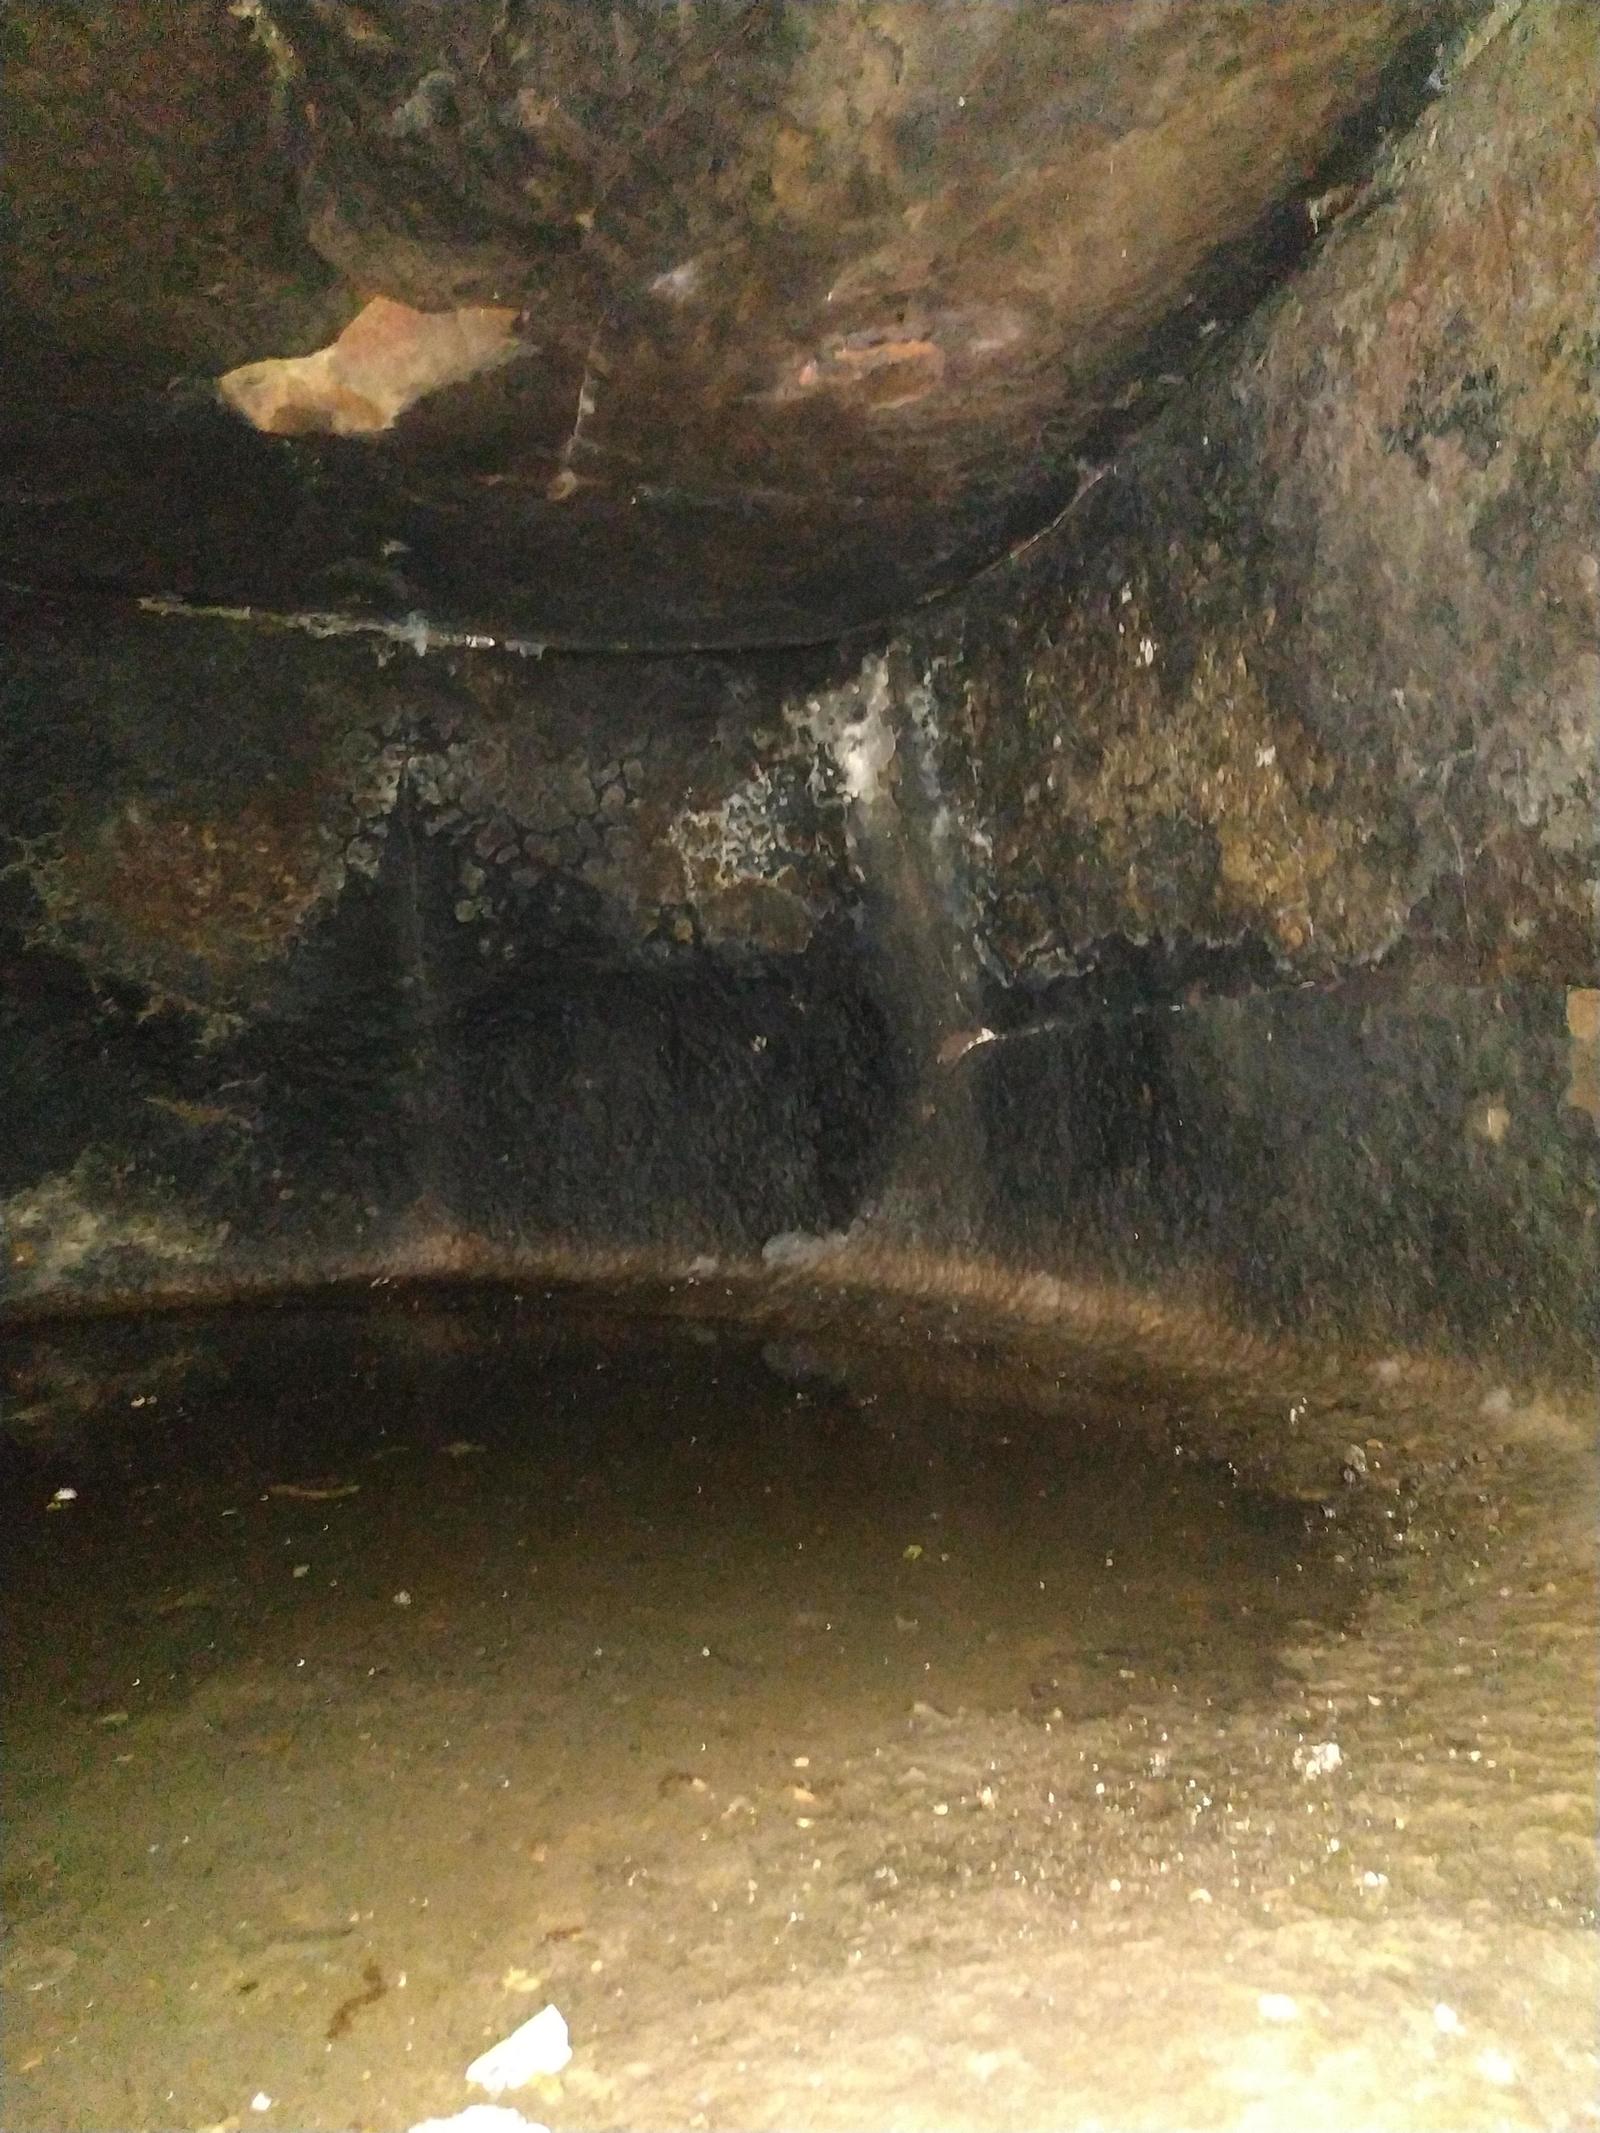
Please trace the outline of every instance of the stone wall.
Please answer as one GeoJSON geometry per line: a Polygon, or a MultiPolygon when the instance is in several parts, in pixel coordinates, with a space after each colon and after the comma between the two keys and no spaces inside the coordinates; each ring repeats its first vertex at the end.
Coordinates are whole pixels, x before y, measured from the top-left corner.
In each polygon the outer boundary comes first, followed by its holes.
{"type": "Polygon", "coordinates": [[[427,631],[28,599],[10,613],[0,726],[2,1202],[13,1305],[437,1270],[517,1271],[542,1254],[641,1249],[669,1261],[806,1256],[805,1239],[846,1235],[1025,1268],[1094,1268],[1282,1326],[1441,1344],[1566,1369],[1594,1343],[1596,739],[1594,15],[1567,0],[1497,9],[1471,62],[1362,189],[1319,202],[1312,260],[1051,530],[895,631],[814,651],[639,657],[476,650],[427,631]]]}
{"type": "Polygon", "coordinates": [[[1008,979],[1035,987],[1093,962],[1099,944],[1118,941],[1246,945],[1279,974],[1319,977],[1404,956],[1468,977],[1591,982],[1600,873],[1600,443],[1595,399],[1600,338],[1600,198],[1594,185],[1600,38],[1591,8],[1547,0],[1519,10],[1361,190],[1327,204],[1328,230],[1309,268],[1259,313],[1193,394],[1108,469],[1056,531],[905,631],[891,654],[905,713],[931,736],[942,793],[964,827],[988,945],[1008,979]]]}

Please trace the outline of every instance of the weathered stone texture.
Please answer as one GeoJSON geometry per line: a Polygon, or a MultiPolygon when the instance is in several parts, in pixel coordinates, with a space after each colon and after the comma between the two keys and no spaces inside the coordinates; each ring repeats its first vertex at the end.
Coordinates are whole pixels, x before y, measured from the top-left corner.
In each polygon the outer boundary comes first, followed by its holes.
{"type": "MultiPolygon", "coordinates": [[[[682,204],[629,166],[584,234],[540,257],[547,284],[597,299],[661,237],[673,274],[728,188],[761,240],[629,310],[584,449],[563,447],[596,329],[574,310],[544,384],[518,359],[356,436],[260,436],[213,404],[146,422],[165,334],[235,362],[252,351],[200,330],[192,259],[138,354],[140,415],[74,372],[68,480],[40,413],[0,546],[37,524],[66,590],[14,600],[0,726],[1,1221],[20,1298],[518,1268],[540,1251],[805,1256],[838,1230],[1034,1269],[1088,1264],[1294,1324],[1565,1362],[1595,1338],[1596,432],[1595,13],[1577,0],[1535,0],[1486,15],[1478,53],[1368,182],[1313,203],[1314,259],[1234,340],[1174,297],[1177,343],[1211,351],[1192,392],[1137,340],[1124,285],[1120,351],[1063,382],[1071,276],[1117,235],[1110,193],[1050,238],[1047,172],[999,169],[1045,92],[1021,60],[1052,30],[1039,10],[971,10],[994,131],[917,140],[918,82],[891,79],[885,23],[936,36],[936,9],[834,8],[850,36],[754,48],[737,108],[706,115],[726,183],[682,204]],[[1038,412],[1138,420],[1170,402],[1055,526],[942,601],[822,649],[750,650],[779,614],[821,623],[932,584],[972,543],[1038,412]],[[960,334],[996,298],[965,181],[999,188],[1016,287],[1038,267],[1052,333],[991,392],[960,334]],[[469,589],[514,628],[508,591],[624,630],[608,652],[468,647],[428,600],[469,589]],[[182,534],[233,613],[142,612],[106,584],[139,585],[182,534]],[[962,232],[941,302],[883,332],[867,329],[941,229],[962,232]],[[862,531],[945,524],[950,546],[864,570],[862,531]],[[625,652],[660,631],[692,640],[706,616],[747,631],[742,651],[625,652]],[[248,611],[260,586],[314,592],[317,614],[248,611]],[[756,480],[805,473],[818,511],[800,515],[756,480]],[[764,310],[788,266],[806,268],[793,312],[764,310]],[[812,314],[859,249],[837,324],[812,314]],[[640,511],[604,490],[631,452],[640,511]],[[103,484],[91,416],[116,404],[103,484]],[[729,306],[697,342],[695,292],[729,306]],[[204,492],[216,514],[187,521],[172,498],[204,492]],[[835,457],[811,444],[847,408],[835,457]],[[711,499],[713,446],[736,472],[711,499]]],[[[337,108],[297,166],[321,256],[351,273],[375,245],[409,301],[496,302],[501,291],[445,257],[472,196],[399,185],[424,170],[506,177],[507,131],[527,133],[515,230],[580,225],[595,174],[556,110],[515,102],[523,57],[487,47],[513,115],[477,114],[409,67],[398,0],[370,11],[384,46],[350,51],[354,9],[318,8],[302,39],[312,73],[270,49],[286,105],[326,77],[337,108]]],[[[1277,41],[1248,9],[1249,67],[1193,36],[1196,9],[1058,10],[1090,44],[1135,15],[1162,61],[1095,150],[1148,158],[1129,198],[1165,203],[1153,258],[1196,264],[1202,222],[1165,193],[1194,125],[1234,170],[1196,83],[1294,86],[1336,49],[1364,81],[1393,45],[1393,10],[1301,10],[1277,41]]],[[[116,55],[76,14],[50,37],[33,19],[32,55],[60,53],[68,104],[116,55]]],[[[457,81],[488,11],[415,11],[457,81]]],[[[146,44],[126,138],[164,140],[146,44]]],[[[658,115],[665,170],[696,145],[693,98],[658,115]]],[[[297,303],[292,243],[262,301],[280,318],[297,303]]],[[[203,174],[224,152],[199,113],[184,134],[203,174]]],[[[54,265],[41,255],[25,285],[47,311],[54,265]]],[[[305,299],[305,349],[339,328],[305,299]]],[[[1042,458],[1070,472],[1071,438],[1051,429],[1042,458]]]]}
{"type": "Polygon", "coordinates": [[[1241,315],[1305,242],[1295,204],[1421,95],[1435,52],[1484,0],[1285,0],[1268,7],[1116,0],[1060,8],[948,0],[619,0],[372,0],[236,6],[16,0],[5,23],[7,301],[0,332],[13,390],[0,414],[0,560],[35,584],[88,575],[135,591],[291,607],[355,601],[582,646],[680,647],[820,640],[953,584],[1070,490],[1084,437],[1138,425],[1188,370],[1207,322],[1241,315]],[[500,327],[493,365],[444,365],[416,400],[380,376],[389,357],[414,375],[418,353],[369,330],[399,306],[437,335],[457,308],[500,327]],[[217,380],[243,366],[314,356],[360,317],[375,369],[312,392],[217,395],[217,380]]]}
{"type": "MultiPolygon", "coordinates": [[[[296,990],[292,951],[330,917],[349,882],[377,880],[397,814],[444,862],[450,912],[485,964],[546,952],[556,940],[612,957],[643,949],[679,955],[700,945],[795,952],[854,895],[835,743],[855,699],[829,689],[826,658],[625,660],[410,654],[198,619],[47,617],[15,609],[0,731],[0,775],[6,779],[9,905],[30,940],[156,1002],[214,1017],[279,1011],[296,990]]],[[[397,872],[384,893],[403,902],[406,886],[397,872]]]]}
{"type": "Polygon", "coordinates": [[[1517,16],[1336,222],[1312,268],[1254,320],[1199,392],[1114,465],[1060,529],[904,634],[894,655],[909,713],[934,732],[945,790],[967,826],[990,945],[1008,972],[1035,983],[1071,969],[1108,938],[1261,942],[1282,969],[1313,973],[1431,949],[1464,973],[1541,973],[1578,982],[1591,969],[1600,841],[1596,766],[1600,568],[1595,155],[1597,19],[1587,6],[1542,0],[1517,16]]]}

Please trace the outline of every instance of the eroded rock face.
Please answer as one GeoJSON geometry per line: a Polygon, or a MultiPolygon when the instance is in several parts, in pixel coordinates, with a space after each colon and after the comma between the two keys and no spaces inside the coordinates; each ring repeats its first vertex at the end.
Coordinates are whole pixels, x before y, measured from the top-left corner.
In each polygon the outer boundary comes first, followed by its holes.
{"type": "MultiPolygon", "coordinates": [[[[1155,1273],[1277,1323],[1566,1355],[1593,1339],[1596,557],[1592,12],[1573,0],[1496,11],[1425,121],[1359,188],[1318,201],[1306,265],[1136,441],[1078,472],[1061,522],[889,625],[809,649],[544,651],[507,621],[505,589],[656,629],[879,595],[859,551],[800,512],[780,568],[767,534],[795,501],[738,487],[738,507],[678,543],[688,488],[641,485],[636,547],[612,547],[612,344],[586,340],[565,428],[527,453],[525,488],[495,455],[536,403],[544,331],[524,288],[438,265],[460,197],[419,175],[453,127],[450,168],[545,175],[482,241],[572,214],[540,271],[599,273],[571,122],[601,122],[511,100],[544,159],[494,163],[501,106],[464,118],[461,54],[402,82],[395,11],[319,10],[305,50],[363,110],[380,85],[385,125],[298,146],[325,274],[381,232],[390,290],[350,287],[286,338],[272,303],[206,357],[208,380],[263,350],[303,350],[265,381],[311,430],[272,438],[215,403],[123,455],[113,420],[101,483],[28,491],[66,575],[69,520],[163,548],[187,466],[221,513],[194,521],[191,554],[227,581],[211,616],[105,596],[19,597],[7,621],[0,1151],[14,1293],[30,1298],[536,1264],[540,1252],[758,1256],[867,1235],[1026,1265],[1155,1273]],[[440,627],[441,567],[493,595],[495,629],[440,627]],[[263,615],[262,591],[316,589],[316,613],[263,615]],[[453,317],[493,311],[467,372],[453,317]]],[[[960,471],[953,541],[1034,392],[1078,391],[1079,373],[1013,370],[1016,397],[988,400],[973,381],[1027,341],[1020,282],[921,310],[809,312],[807,220],[899,194],[900,122],[816,89],[753,191],[735,101],[706,118],[728,210],[783,228],[795,287],[775,311],[742,280],[753,255],[660,254],[641,315],[684,359],[651,374],[676,418],[626,448],[722,452],[738,486],[771,450],[824,491],[838,448],[865,528],[924,524],[960,471]],[[762,391],[708,399],[760,343],[762,391]],[[807,146],[818,126],[857,142],[838,169],[807,146]]],[[[758,22],[719,17],[728,64],[873,80],[870,43],[765,46],[758,22]]],[[[1020,130],[1039,78],[996,69],[1021,10],[971,10],[1020,130]]],[[[1099,11],[1141,37],[1208,11],[1099,11]]],[[[894,547],[932,585],[956,548],[894,547]]],[[[286,110],[306,60],[269,37],[286,110]]],[[[662,170],[692,106],[659,114],[662,170]]]]}
{"type": "Polygon", "coordinates": [[[9,714],[0,743],[13,834],[12,895],[27,900],[31,939],[108,983],[142,989],[160,1005],[233,1021],[279,1010],[300,952],[354,889],[402,904],[419,866],[470,967],[490,973],[568,951],[607,962],[631,956],[680,961],[707,946],[752,953],[801,953],[820,927],[849,922],[861,881],[846,838],[852,774],[846,744],[865,695],[851,659],[829,654],[639,660],[411,651],[164,616],[45,615],[23,603],[10,610],[9,714]]]}
{"type": "Polygon", "coordinates": [[[86,573],[142,591],[294,607],[357,603],[574,645],[734,645],[824,638],[955,584],[1074,489],[1080,468],[1167,399],[1205,346],[1310,240],[1309,209],[1381,124],[1423,97],[1441,46],[1476,9],[1462,0],[1292,0],[1253,10],[1210,0],[1036,8],[990,0],[813,0],[792,4],[465,0],[447,9],[405,0],[295,7],[63,9],[43,1],[11,11],[5,84],[11,217],[8,480],[0,488],[0,550],[29,582],[86,573]]]}
{"type": "Polygon", "coordinates": [[[1243,943],[1280,969],[1324,976],[1405,953],[1488,978],[1517,973],[1581,984],[1592,965],[1600,868],[1600,476],[1594,90],[1600,48],[1589,9],[1530,7],[1484,51],[1451,99],[1379,170],[1294,286],[1265,307],[1188,404],[1120,459],[1056,533],[902,634],[890,655],[906,717],[928,734],[942,792],[962,822],[988,946],[1007,973],[1037,986],[1083,965],[1107,941],[1243,943]]]}

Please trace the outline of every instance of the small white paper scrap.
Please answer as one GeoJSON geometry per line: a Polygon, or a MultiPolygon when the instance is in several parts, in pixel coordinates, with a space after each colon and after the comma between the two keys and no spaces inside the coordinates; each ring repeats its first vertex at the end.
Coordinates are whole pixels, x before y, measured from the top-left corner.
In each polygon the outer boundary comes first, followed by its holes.
{"type": "Polygon", "coordinates": [[[548,2133],[548,2129],[529,2120],[514,2108],[485,2104],[473,2104],[447,2118],[435,2118],[416,2123],[408,2133],[548,2133]]]}
{"type": "Polygon", "coordinates": [[[552,2003],[472,2062],[465,2073],[467,2081],[493,2095],[521,2087],[539,2077],[559,2074],[572,2058],[567,2022],[552,2003]]]}

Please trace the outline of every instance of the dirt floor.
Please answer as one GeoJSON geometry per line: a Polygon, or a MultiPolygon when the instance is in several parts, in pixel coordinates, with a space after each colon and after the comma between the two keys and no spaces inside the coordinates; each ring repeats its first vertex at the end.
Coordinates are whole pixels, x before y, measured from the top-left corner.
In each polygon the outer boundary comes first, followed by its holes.
{"type": "Polygon", "coordinates": [[[1256,1351],[1197,1375],[1138,1329],[1023,1332],[951,1304],[866,1314],[793,1292],[760,1305],[708,1283],[625,1305],[534,1292],[414,1295],[14,1331],[2,1453],[7,1518],[6,2127],[400,2129],[472,2104],[468,2062],[550,2002],[571,2026],[571,2065],[501,2100],[549,2127],[1450,2129],[1600,2127],[1596,1922],[1595,1453],[1588,1413],[1392,1361],[1306,1376],[1256,1351]]]}

